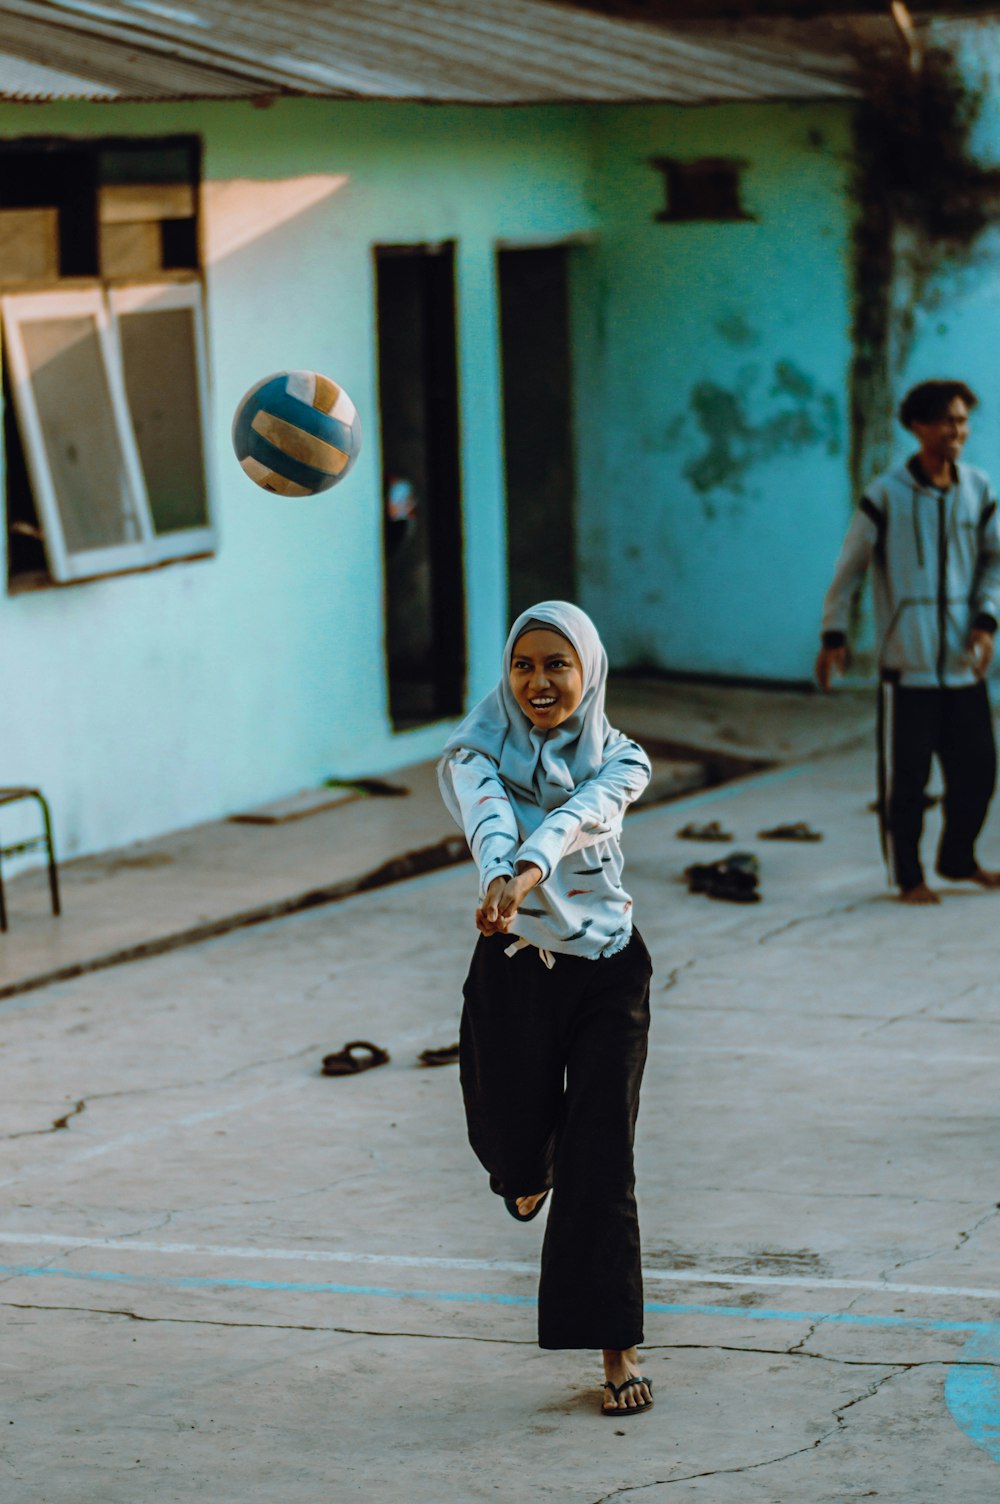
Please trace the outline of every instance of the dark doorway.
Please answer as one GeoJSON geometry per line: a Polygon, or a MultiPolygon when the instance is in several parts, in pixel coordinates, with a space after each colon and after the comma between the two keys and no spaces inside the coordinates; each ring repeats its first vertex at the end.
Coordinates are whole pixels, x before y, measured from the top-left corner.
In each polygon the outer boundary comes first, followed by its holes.
{"type": "Polygon", "coordinates": [[[383,527],[386,594],[386,639],[390,716],[397,730],[460,713],[464,703],[466,660],[453,245],[376,247],[375,255],[384,520],[383,527]]]}
{"type": "Polygon", "coordinates": [[[575,480],[569,297],[569,247],[557,246],[544,248],[505,249],[498,252],[508,544],[508,604],[511,619],[534,602],[546,599],[574,599],[576,587],[574,522],[575,480]]]}

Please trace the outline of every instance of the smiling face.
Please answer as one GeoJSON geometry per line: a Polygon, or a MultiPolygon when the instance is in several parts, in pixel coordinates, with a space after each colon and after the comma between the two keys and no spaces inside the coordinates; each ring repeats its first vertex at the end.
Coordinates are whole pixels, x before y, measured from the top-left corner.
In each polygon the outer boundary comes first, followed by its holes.
{"type": "Polygon", "coordinates": [[[938,463],[956,462],[969,435],[970,411],[963,399],[956,396],[951,400],[946,411],[937,420],[925,422],[914,421],[911,425],[925,455],[938,463]]]}
{"type": "Polygon", "coordinates": [[[535,727],[550,730],[566,721],[580,705],[583,695],[583,674],[579,656],[571,644],[555,630],[533,628],[519,636],[513,651],[509,679],[511,689],[520,708],[535,727]]]}

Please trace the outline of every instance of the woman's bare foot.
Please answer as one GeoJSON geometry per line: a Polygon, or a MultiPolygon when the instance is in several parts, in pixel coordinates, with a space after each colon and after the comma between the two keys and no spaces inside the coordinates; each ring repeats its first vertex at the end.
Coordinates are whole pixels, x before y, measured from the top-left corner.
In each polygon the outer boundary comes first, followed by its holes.
{"type": "Polygon", "coordinates": [[[545,1191],[533,1195],[516,1198],[516,1204],[518,1212],[521,1217],[526,1217],[533,1212],[546,1193],[545,1191]]]}
{"type": "Polygon", "coordinates": [[[995,889],[1000,888],[1000,872],[977,868],[967,879],[986,889],[995,889]]]}
{"type": "Polygon", "coordinates": [[[900,891],[899,897],[901,902],[912,905],[932,905],[941,903],[939,895],[929,888],[924,881],[911,888],[900,891]]]}
{"type": "MultiPolygon", "coordinates": [[[[637,1349],[632,1347],[625,1350],[603,1350],[603,1362],[606,1381],[618,1389],[630,1379],[639,1379],[641,1375],[637,1349]]],[[[646,1382],[642,1381],[622,1389],[616,1400],[609,1389],[605,1389],[602,1409],[608,1413],[618,1410],[644,1409],[652,1405],[653,1397],[646,1382]]]]}

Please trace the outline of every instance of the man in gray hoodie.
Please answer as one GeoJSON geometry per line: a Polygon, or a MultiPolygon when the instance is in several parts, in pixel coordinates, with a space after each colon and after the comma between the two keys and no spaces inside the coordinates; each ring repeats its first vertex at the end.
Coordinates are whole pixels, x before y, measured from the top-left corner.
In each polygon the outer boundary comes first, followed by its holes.
{"type": "Polygon", "coordinates": [[[825,600],[816,678],[824,691],[848,663],[847,633],[852,602],[870,565],[873,569],[873,594],[879,670],[879,810],[885,855],[903,901],[919,905],[941,901],[924,879],[919,848],[932,756],[938,756],[944,779],[944,828],[935,868],[947,880],[968,880],[987,888],[1000,888],[1000,873],[982,870],[975,855],[975,843],[984,822],[996,779],[996,750],[986,677],[991,663],[1000,610],[1000,524],[993,488],[984,472],[959,462],[977,397],[963,382],[936,380],[921,383],[904,397],[899,414],[900,423],[914,434],[921,448],[904,464],[872,481],[851,523],[825,600]]]}

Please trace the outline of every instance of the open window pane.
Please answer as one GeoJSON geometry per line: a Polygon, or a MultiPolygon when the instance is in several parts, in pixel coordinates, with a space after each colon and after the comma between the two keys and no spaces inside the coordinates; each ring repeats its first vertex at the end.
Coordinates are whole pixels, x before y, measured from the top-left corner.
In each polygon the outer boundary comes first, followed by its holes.
{"type": "Polygon", "coordinates": [[[75,292],[15,295],[3,299],[4,330],[8,344],[14,402],[32,484],[43,519],[51,572],[58,581],[140,564],[150,532],[143,486],[103,298],[97,289],[75,292]]]}
{"type": "Polygon", "coordinates": [[[66,549],[71,553],[137,540],[140,528],[129,495],[121,448],[95,322],[91,317],[27,321],[21,328],[44,445],[62,521],[66,549]]]}
{"type": "Polygon", "coordinates": [[[110,294],[121,346],[126,391],[148,495],[154,531],[160,540],[210,527],[204,456],[203,414],[205,397],[204,354],[201,328],[200,284],[193,283],[116,289],[110,294]]]}

